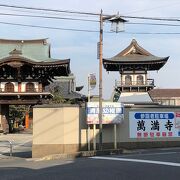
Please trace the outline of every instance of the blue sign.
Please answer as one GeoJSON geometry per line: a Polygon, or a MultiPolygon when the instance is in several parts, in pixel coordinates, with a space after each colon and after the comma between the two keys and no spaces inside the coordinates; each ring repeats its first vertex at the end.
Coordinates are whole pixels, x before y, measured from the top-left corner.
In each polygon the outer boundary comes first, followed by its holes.
{"type": "Polygon", "coordinates": [[[151,119],[149,120],[156,119],[174,119],[174,113],[164,113],[160,112],[162,113],[156,112],[158,113],[155,112],[151,113],[147,112],[143,112],[139,113],[140,112],[136,113],[135,113],[134,117],[137,119],[151,119]]]}

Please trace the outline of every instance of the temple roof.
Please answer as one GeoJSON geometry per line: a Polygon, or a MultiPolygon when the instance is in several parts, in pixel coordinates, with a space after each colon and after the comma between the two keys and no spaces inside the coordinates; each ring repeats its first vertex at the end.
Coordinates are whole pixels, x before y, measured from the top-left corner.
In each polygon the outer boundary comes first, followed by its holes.
{"type": "Polygon", "coordinates": [[[68,76],[70,72],[70,59],[55,59],[51,58],[50,53],[50,45],[51,44],[47,43],[47,39],[25,40],[8,40],[0,39],[0,74],[1,80],[12,79],[16,81],[28,81],[33,79],[37,81],[40,81],[44,86],[49,84],[53,80],[55,76],[68,76]]]}
{"type": "Polygon", "coordinates": [[[33,60],[38,62],[39,61],[45,61],[50,59],[51,58],[50,51],[50,45],[47,41],[47,38],[43,39],[39,39],[25,40],[14,40],[4,39],[0,39],[0,59],[4,58],[8,56],[9,56],[9,54],[15,50],[21,52],[21,55],[24,56],[28,57],[33,60]]]}
{"type": "Polygon", "coordinates": [[[112,71],[131,70],[159,70],[167,61],[169,57],[159,57],[155,56],[140,46],[139,45],[135,39],[133,39],[129,46],[115,56],[111,58],[109,58],[103,59],[104,68],[108,71],[112,71]]]}
{"type": "MultiPolygon", "coordinates": [[[[56,88],[56,91],[65,99],[73,100],[74,99],[78,100],[83,101],[88,98],[86,96],[80,93],[76,92],[76,89],[74,81],[75,81],[74,77],[73,75],[69,75],[71,76],[63,77],[64,76],[57,78],[59,79],[54,80],[50,85],[46,87],[46,91],[54,92],[56,88]]],[[[81,90],[83,87],[83,86],[79,86],[81,90]]]]}
{"type": "MultiPolygon", "coordinates": [[[[7,64],[16,64],[21,63],[21,65],[28,64],[34,67],[38,67],[42,66],[42,67],[46,66],[50,67],[50,66],[67,65],[69,69],[70,59],[66,59],[62,60],[58,59],[54,59],[50,58],[49,60],[45,61],[38,61],[38,62],[33,60],[28,57],[23,56],[19,55],[11,55],[9,56],[8,56],[4,58],[0,59],[0,66],[7,64]]],[[[70,69],[69,70],[70,72],[70,69]]]]}
{"type": "MultiPolygon", "coordinates": [[[[20,68],[25,65],[27,65],[32,68],[49,68],[48,73],[52,72],[53,73],[49,76],[57,76],[62,75],[67,76],[70,72],[70,59],[63,59],[63,60],[51,58],[50,53],[50,45],[47,41],[47,39],[43,39],[25,40],[16,40],[0,39],[0,67],[2,67],[6,65],[10,66],[14,68],[20,68]]],[[[32,73],[30,69],[29,68],[27,73],[32,73]]],[[[25,73],[27,72],[22,72],[25,73]]]]}

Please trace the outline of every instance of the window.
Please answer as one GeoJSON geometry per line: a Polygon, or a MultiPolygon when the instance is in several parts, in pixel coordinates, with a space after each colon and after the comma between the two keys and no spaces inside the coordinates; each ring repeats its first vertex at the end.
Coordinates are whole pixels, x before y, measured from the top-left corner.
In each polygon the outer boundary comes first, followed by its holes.
{"type": "Polygon", "coordinates": [[[130,75],[126,75],[125,78],[125,85],[132,85],[132,77],[130,75]]]}
{"type": "Polygon", "coordinates": [[[169,101],[169,105],[176,105],[175,100],[176,99],[170,99],[169,101]]]}
{"type": "Polygon", "coordinates": [[[14,87],[13,83],[9,83],[11,82],[5,84],[5,92],[14,92],[14,87]]]}
{"type": "Polygon", "coordinates": [[[176,105],[176,103],[175,99],[157,99],[155,100],[154,101],[154,102],[158,102],[159,104],[166,105],[176,105]]]}
{"type": "Polygon", "coordinates": [[[34,86],[34,84],[32,83],[27,83],[26,86],[26,92],[34,92],[35,91],[34,86]]]}
{"type": "Polygon", "coordinates": [[[162,101],[161,99],[161,104],[164,105],[169,105],[169,100],[167,99],[163,99],[162,101]]]}
{"type": "Polygon", "coordinates": [[[138,75],[137,78],[137,84],[139,85],[143,85],[143,76],[142,75],[138,75]]]}

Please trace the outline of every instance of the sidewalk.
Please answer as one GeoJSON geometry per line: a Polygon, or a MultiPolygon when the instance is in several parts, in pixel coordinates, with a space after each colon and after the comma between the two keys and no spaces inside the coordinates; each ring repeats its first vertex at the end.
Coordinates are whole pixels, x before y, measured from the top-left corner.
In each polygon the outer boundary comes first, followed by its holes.
{"type": "Polygon", "coordinates": [[[10,154],[10,141],[12,144],[12,153],[13,157],[20,157],[31,158],[32,150],[32,135],[29,131],[27,132],[20,133],[14,134],[10,134],[4,135],[6,134],[0,134],[0,159],[5,158],[9,158],[10,154]]]}

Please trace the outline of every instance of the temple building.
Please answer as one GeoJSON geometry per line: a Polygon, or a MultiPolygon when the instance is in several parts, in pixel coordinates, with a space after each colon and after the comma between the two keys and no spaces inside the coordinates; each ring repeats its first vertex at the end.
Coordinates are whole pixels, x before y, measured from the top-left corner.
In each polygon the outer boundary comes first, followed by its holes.
{"type": "Polygon", "coordinates": [[[120,74],[120,82],[119,80],[115,82],[115,88],[112,96],[112,100],[114,101],[118,101],[120,95],[120,101],[122,102],[126,102],[130,103],[132,102],[147,103],[151,103],[152,99],[149,95],[148,91],[149,91],[155,87],[154,80],[155,79],[149,79],[148,76],[148,72],[151,71],[157,71],[161,69],[165,64],[169,58],[170,57],[159,57],[155,56],[140,46],[139,45],[135,39],[133,39],[129,46],[115,56],[111,58],[107,58],[103,59],[103,63],[104,67],[107,71],[118,71],[120,74]]]}
{"type": "Polygon", "coordinates": [[[46,102],[53,97],[50,92],[45,92],[45,87],[53,81],[55,77],[60,76],[68,76],[70,73],[70,59],[66,59],[62,60],[58,59],[53,59],[51,56],[51,52],[50,45],[46,39],[26,40],[12,40],[0,39],[0,129],[6,129],[4,126],[9,123],[8,116],[9,111],[8,109],[9,105],[32,105],[41,104],[46,102]]]}
{"type": "Polygon", "coordinates": [[[87,96],[84,95],[80,93],[84,86],[77,86],[76,83],[76,78],[73,73],[72,73],[67,76],[54,77],[57,78],[52,82],[44,89],[49,92],[58,92],[59,95],[63,98],[64,102],[74,103],[78,104],[85,103],[83,102],[87,101],[87,96]]]}

